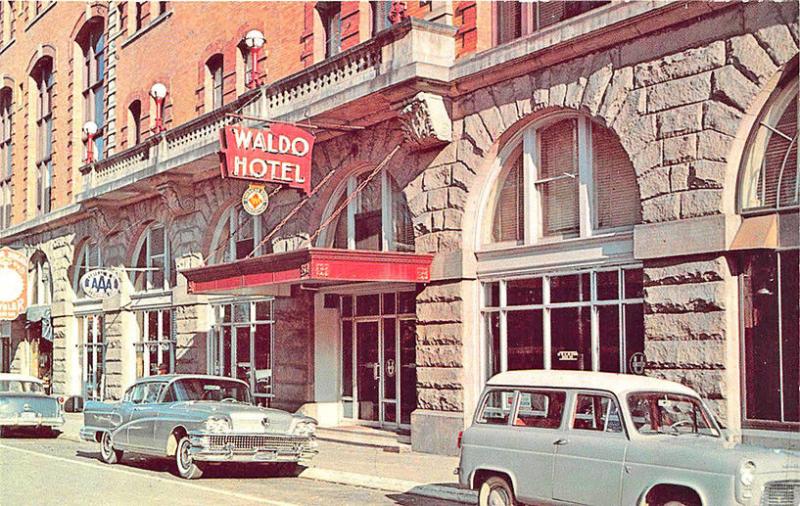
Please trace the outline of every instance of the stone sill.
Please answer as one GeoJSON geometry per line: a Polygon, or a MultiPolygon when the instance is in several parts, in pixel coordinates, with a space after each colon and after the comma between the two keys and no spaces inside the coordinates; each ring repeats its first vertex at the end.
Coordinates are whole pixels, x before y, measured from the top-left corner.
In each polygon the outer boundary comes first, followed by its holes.
{"type": "Polygon", "coordinates": [[[2,46],[0,49],[0,56],[13,46],[17,38],[13,38],[2,46]]]}
{"type": "Polygon", "coordinates": [[[545,252],[556,251],[578,247],[587,247],[612,241],[629,240],[633,239],[633,228],[615,232],[608,232],[604,231],[588,237],[570,237],[559,240],[550,240],[543,242],[519,245],[507,242],[481,246],[483,250],[475,252],[479,261],[484,260],[496,259],[511,256],[528,255],[545,252]]]}
{"type": "Polygon", "coordinates": [[[28,23],[25,27],[24,31],[28,31],[33,25],[47,13],[54,8],[57,2],[54,0],[52,0],[50,4],[47,6],[28,23]]]}
{"type": "Polygon", "coordinates": [[[154,28],[162,23],[168,18],[172,15],[173,11],[169,10],[160,15],[154,19],[145,27],[140,28],[139,30],[135,32],[125,40],[121,43],[120,47],[124,48],[143,36],[154,28]]]}

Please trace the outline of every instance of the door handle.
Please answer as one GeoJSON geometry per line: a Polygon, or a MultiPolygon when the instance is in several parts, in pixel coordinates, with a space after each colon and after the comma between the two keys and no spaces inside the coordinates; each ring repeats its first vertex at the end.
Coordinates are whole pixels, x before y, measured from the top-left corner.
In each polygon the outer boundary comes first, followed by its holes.
{"type": "Polygon", "coordinates": [[[564,438],[561,438],[553,442],[554,445],[560,446],[568,444],[568,440],[564,438]]]}

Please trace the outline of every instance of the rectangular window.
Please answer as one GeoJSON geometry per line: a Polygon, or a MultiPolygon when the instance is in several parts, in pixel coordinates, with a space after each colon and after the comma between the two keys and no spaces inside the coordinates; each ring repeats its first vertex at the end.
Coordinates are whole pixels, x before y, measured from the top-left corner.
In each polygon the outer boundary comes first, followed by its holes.
{"type": "Polygon", "coordinates": [[[497,43],[502,44],[522,36],[522,6],[520,2],[515,0],[496,2],[496,19],[497,43]]]}
{"type": "Polygon", "coordinates": [[[10,226],[12,205],[11,198],[11,189],[12,167],[13,159],[12,152],[13,148],[12,137],[12,91],[6,87],[0,94],[0,228],[6,228],[10,226]]]}
{"type": "Polygon", "coordinates": [[[142,311],[135,313],[139,330],[139,338],[136,344],[136,363],[137,377],[144,377],[153,375],[173,373],[175,369],[175,341],[173,333],[173,313],[171,309],[162,309],[158,310],[142,311]]]}
{"type": "Polygon", "coordinates": [[[341,3],[337,1],[319,4],[320,14],[321,15],[325,32],[325,57],[329,58],[341,52],[341,32],[342,28],[341,23],[341,3]]]}
{"type": "Polygon", "coordinates": [[[476,423],[480,424],[501,425],[508,425],[511,411],[513,407],[514,396],[514,392],[510,390],[491,390],[485,395],[476,423]]]}
{"type": "Polygon", "coordinates": [[[82,339],[82,348],[83,391],[85,400],[102,400],[105,396],[105,350],[103,314],[79,316],[79,323],[82,339]]]}
{"type": "Polygon", "coordinates": [[[513,425],[515,426],[558,429],[561,425],[566,397],[566,392],[548,391],[521,391],[519,394],[518,406],[513,425]]]}
{"type": "Polygon", "coordinates": [[[374,35],[391,26],[391,22],[389,21],[389,17],[392,2],[387,0],[377,0],[371,2],[372,12],[372,34],[374,35]]]}
{"type": "Polygon", "coordinates": [[[43,214],[51,212],[52,160],[52,137],[53,127],[52,104],[53,87],[52,68],[52,60],[46,59],[39,64],[38,74],[36,78],[37,92],[36,127],[37,131],[36,158],[37,204],[37,214],[43,214]]]}
{"type": "Polygon", "coordinates": [[[578,394],[576,402],[576,407],[572,425],[573,429],[612,433],[622,433],[623,429],[621,417],[619,409],[615,400],[609,396],[600,394],[578,394]]]}
{"type": "Polygon", "coordinates": [[[104,52],[104,36],[101,26],[89,35],[86,47],[84,49],[84,88],[83,92],[84,110],[84,122],[92,121],[99,127],[94,139],[93,154],[95,160],[102,159],[104,145],[102,131],[104,123],[104,73],[105,69],[104,52]]]}
{"type": "Polygon", "coordinates": [[[132,273],[133,277],[134,287],[137,291],[158,290],[167,290],[173,283],[165,226],[160,225],[150,228],[146,233],[145,239],[140,248],[136,266],[137,270],[132,273]]]}
{"type": "Polygon", "coordinates": [[[539,149],[539,179],[534,183],[539,192],[542,205],[542,227],[544,236],[574,234],[578,232],[580,215],[578,193],[579,182],[578,175],[578,159],[577,120],[567,118],[537,132],[539,149]]]}

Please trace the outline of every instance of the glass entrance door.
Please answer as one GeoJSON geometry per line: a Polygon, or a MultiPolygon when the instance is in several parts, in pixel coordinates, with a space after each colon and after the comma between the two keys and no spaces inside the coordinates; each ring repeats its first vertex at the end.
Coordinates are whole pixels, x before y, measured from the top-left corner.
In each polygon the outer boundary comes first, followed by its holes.
{"type": "Polygon", "coordinates": [[[380,410],[379,388],[381,372],[381,365],[379,359],[379,329],[377,320],[356,323],[357,373],[357,383],[358,415],[360,419],[368,421],[381,421],[380,410]]]}

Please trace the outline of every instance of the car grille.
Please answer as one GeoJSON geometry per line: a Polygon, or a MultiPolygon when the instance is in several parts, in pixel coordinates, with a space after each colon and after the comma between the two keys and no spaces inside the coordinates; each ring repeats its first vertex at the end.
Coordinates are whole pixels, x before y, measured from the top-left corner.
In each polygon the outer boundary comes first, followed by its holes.
{"type": "Polygon", "coordinates": [[[797,506],[800,502],[800,480],[788,480],[786,481],[776,481],[768,482],[765,486],[761,501],[761,506],[797,506]]]}
{"type": "Polygon", "coordinates": [[[251,451],[258,449],[264,449],[273,450],[283,453],[293,453],[302,451],[303,447],[307,445],[309,440],[305,438],[292,438],[271,436],[253,435],[209,435],[208,438],[210,450],[221,450],[233,446],[234,451],[244,450],[251,451]]]}

